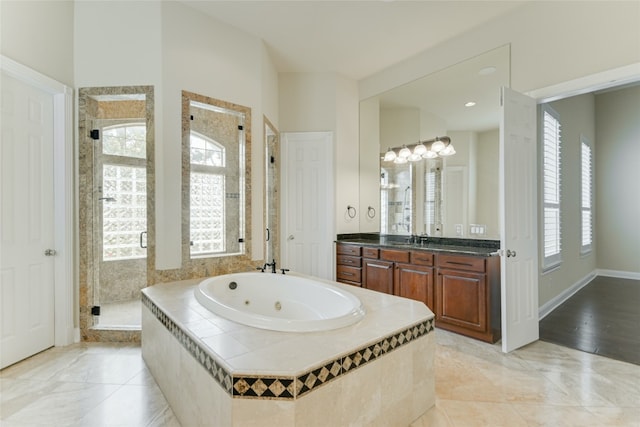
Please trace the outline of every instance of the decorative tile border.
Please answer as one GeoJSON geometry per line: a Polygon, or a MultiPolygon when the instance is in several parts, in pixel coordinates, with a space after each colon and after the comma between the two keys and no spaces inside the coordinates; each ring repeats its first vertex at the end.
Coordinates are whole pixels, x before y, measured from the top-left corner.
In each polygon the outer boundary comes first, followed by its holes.
{"type": "Polygon", "coordinates": [[[376,342],[357,349],[346,355],[324,363],[296,377],[248,376],[234,376],[229,372],[197,342],[186,333],[143,292],[142,297],[142,302],[165,327],[180,343],[209,373],[218,384],[229,394],[234,398],[246,398],[292,400],[299,398],[323,385],[364,365],[376,360],[380,357],[417,339],[426,335],[434,330],[434,318],[413,325],[401,331],[382,338],[376,342]]]}

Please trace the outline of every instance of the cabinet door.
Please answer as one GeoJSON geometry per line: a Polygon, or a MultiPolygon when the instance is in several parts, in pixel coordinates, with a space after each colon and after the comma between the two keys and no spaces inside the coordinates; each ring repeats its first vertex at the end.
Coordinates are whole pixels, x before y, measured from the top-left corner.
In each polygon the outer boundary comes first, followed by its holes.
{"type": "Polygon", "coordinates": [[[395,281],[394,286],[396,295],[420,301],[426,304],[431,311],[435,312],[434,307],[434,303],[433,268],[408,264],[396,264],[395,269],[395,281]]]}
{"type": "Polygon", "coordinates": [[[464,328],[466,330],[481,332],[486,332],[488,328],[486,276],[483,274],[443,269],[439,269],[438,273],[436,291],[436,320],[443,323],[464,328]]]}
{"type": "Polygon", "coordinates": [[[379,261],[377,260],[363,259],[363,288],[391,294],[393,293],[393,263],[391,262],[379,261]]]}

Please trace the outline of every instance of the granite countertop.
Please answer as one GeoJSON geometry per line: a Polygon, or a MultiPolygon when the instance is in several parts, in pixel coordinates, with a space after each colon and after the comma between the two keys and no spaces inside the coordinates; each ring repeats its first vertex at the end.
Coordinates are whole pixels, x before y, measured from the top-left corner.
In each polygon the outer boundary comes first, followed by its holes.
{"type": "Polygon", "coordinates": [[[482,256],[498,256],[499,245],[499,241],[491,240],[469,239],[442,238],[428,237],[424,243],[407,243],[408,237],[393,236],[389,237],[385,236],[339,235],[336,243],[355,244],[365,246],[372,246],[392,249],[409,250],[420,250],[438,252],[443,252],[482,256]]]}

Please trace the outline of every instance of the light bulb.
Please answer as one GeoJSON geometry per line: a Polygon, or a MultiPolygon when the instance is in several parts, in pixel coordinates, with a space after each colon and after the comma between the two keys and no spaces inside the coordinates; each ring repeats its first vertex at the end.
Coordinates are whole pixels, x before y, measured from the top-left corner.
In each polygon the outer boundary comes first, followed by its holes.
{"type": "Polygon", "coordinates": [[[402,157],[398,156],[394,161],[395,164],[404,164],[408,161],[406,157],[402,157]]]}
{"type": "Polygon", "coordinates": [[[455,149],[454,149],[453,145],[449,144],[448,146],[438,153],[439,155],[444,157],[449,156],[450,156],[456,153],[455,149]]]}
{"type": "Polygon", "coordinates": [[[383,161],[394,161],[397,156],[395,152],[391,149],[389,148],[387,152],[385,153],[383,161]]]}
{"type": "Polygon", "coordinates": [[[427,150],[426,146],[422,143],[421,142],[414,148],[413,152],[418,155],[421,156],[426,152],[427,152],[427,150]]]}
{"type": "Polygon", "coordinates": [[[408,159],[409,161],[413,162],[417,161],[422,160],[422,156],[421,155],[414,152],[414,153],[411,154],[408,159]]]}
{"type": "Polygon", "coordinates": [[[429,150],[422,155],[422,157],[428,159],[432,159],[438,157],[438,154],[433,151],[429,150]]]}
{"type": "Polygon", "coordinates": [[[445,144],[443,142],[436,138],[436,141],[434,141],[431,147],[431,151],[438,153],[445,148],[445,144]]]}
{"type": "Polygon", "coordinates": [[[404,158],[407,159],[411,154],[411,150],[404,145],[403,146],[399,153],[398,152],[398,157],[404,158]]]}

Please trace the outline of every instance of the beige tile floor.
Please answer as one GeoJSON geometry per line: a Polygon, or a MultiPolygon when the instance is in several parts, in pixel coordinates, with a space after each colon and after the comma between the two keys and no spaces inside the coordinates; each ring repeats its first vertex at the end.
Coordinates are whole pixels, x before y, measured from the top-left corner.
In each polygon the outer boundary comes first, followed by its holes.
{"type": "MultiPolygon", "coordinates": [[[[640,367],[542,342],[537,342],[507,355],[502,354],[498,345],[490,345],[437,329],[436,378],[437,405],[411,427],[443,426],[640,426],[640,367]]],[[[49,426],[180,426],[141,358],[139,346],[132,345],[99,343],[80,343],[68,347],[51,349],[0,372],[0,425],[4,427],[49,426]]]]}

